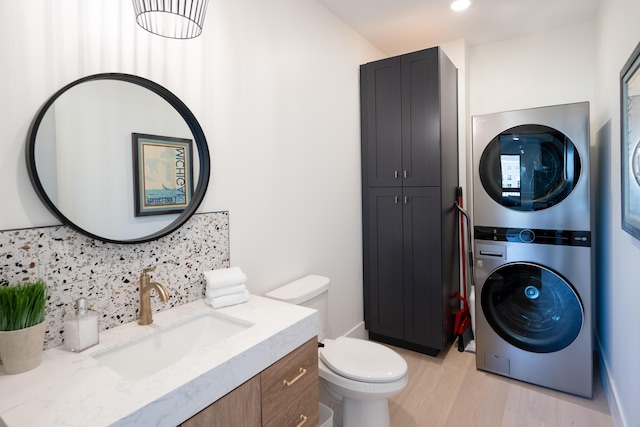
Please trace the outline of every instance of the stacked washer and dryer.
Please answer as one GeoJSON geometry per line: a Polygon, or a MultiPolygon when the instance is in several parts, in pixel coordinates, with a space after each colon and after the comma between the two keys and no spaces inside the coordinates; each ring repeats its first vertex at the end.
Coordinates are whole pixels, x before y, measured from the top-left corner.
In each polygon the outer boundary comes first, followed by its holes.
{"type": "Polygon", "coordinates": [[[586,397],[592,397],[592,317],[591,230],[589,188],[589,104],[585,102],[484,115],[473,117],[474,216],[474,249],[476,296],[476,368],[527,382],[586,397]]]}

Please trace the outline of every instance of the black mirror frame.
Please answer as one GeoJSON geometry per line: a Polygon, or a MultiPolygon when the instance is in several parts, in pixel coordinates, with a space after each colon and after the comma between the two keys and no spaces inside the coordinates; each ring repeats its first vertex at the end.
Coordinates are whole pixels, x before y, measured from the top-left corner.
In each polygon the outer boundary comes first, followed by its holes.
{"type": "Polygon", "coordinates": [[[134,244],[143,243],[156,240],[171,233],[181,227],[196,211],[204,199],[209,182],[210,174],[210,159],[208,145],[203,130],[194,115],[182,101],[163,86],[144,78],[138,76],[120,73],[102,73],[81,78],[63,87],[47,100],[39,110],[31,124],[27,136],[27,144],[25,149],[27,169],[30,180],[38,196],[50,211],[64,224],[84,235],[107,243],[134,244]],[[55,205],[47,195],[37,173],[35,161],[35,148],[37,132],[43,118],[51,105],[64,93],[69,89],[79,84],[95,80],[118,80],[138,85],[150,90],[161,97],[177,110],[187,124],[193,135],[199,158],[199,176],[191,202],[172,223],[160,230],[144,237],[126,240],[116,240],[96,235],[78,226],[67,218],[55,205]]]}
{"type": "Polygon", "coordinates": [[[629,80],[640,72],[640,43],[639,43],[625,64],[620,73],[620,119],[621,123],[620,127],[621,137],[620,141],[621,155],[621,228],[636,239],[640,239],[640,215],[636,212],[632,212],[630,205],[633,202],[638,203],[638,191],[631,192],[632,185],[638,185],[630,176],[632,172],[630,165],[631,159],[629,154],[630,148],[630,144],[635,143],[637,147],[640,146],[640,142],[633,141],[629,141],[628,133],[630,126],[634,126],[636,130],[640,126],[637,122],[630,123],[629,103],[628,84],[629,80]]]}

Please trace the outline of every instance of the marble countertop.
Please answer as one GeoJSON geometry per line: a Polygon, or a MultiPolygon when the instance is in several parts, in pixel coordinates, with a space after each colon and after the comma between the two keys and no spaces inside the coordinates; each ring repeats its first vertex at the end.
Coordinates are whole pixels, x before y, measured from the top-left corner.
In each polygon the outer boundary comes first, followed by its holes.
{"type": "Polygon", "coordinates": [[[141,327],[134,322],[100,333],[100,344],[79,353],[71,353],[59,347],[45,351],[41,365],[30,371],[15,375],[6,375],[0,369],[0,426],[8,427],[57,426],[175,426],[234,389],[316,335],[318,328],[318,317],[315,310],[252,295],[247,303],[214,310],[201,300],[154,314],[154,324],[141,327]],[[210,347],[188,356],[160,371],[138,380],[128,380],[96,361],[91,355],[156,331],[187,317],[191,317],[211,310],[254,325],[210,347]]]}

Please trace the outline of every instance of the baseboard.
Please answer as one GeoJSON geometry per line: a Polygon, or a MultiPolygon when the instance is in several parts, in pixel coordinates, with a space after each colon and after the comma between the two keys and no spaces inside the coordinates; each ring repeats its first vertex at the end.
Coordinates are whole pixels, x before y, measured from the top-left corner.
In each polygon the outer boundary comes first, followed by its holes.
{"type": "Polygon", "coordinates": [[[623,416],[623,412],[618,403],[619,402],[617,390],[615,384],[609,375],[610,371],[606,360],[602,355],[603,353],[601,343],[596,333],[595,337],[598,349],[598,357],[601,380],[610,410],[614,427],[628,427],[623,416]]]}
{"type": "Polygon", "coordinates": [[[471,340],[465,349],[465,352],[474,353],[475,355],[476,351],[476,345],[475,340],[471,340]]]}
{"type": "Polygon", "coordinates": [[[361,322],[343,335],[352,338],[363,339],[367,340],[368,338],[368,333],[365,328],[365,324],[364,322],[361,322]]]}

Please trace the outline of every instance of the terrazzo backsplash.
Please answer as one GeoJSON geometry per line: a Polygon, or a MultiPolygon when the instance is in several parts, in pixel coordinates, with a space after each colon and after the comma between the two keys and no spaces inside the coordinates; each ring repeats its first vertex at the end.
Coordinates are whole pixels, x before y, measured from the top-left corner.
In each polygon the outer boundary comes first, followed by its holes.
{"type": "Polygon", "coordinates": [[[170,295],[168,303],[162,303],[154,290],[151,294],[152,310],[157,312],[204,298],[204,281],[202,273],[208,270],[229,267],[229,212],[195,214],[178,230],[155,241],[138,244],[123,244],[105,243],[85,236],[65,226],[46,227],[6,231],[0,231],[0,286],[15,285],[22,282],[43,279],[49,288],[49,296],[46,309],[47,328],[45,342],[45,349],[63,344],[63,320],[75,314],[75,301],[80,297],[86,298],[89,308],[98,312],[100,331],[137,320],[139,305],[139,277],[144,268],[156,266],[155,271],[150,274],[153,281],[163,284],[170,295]]]}

